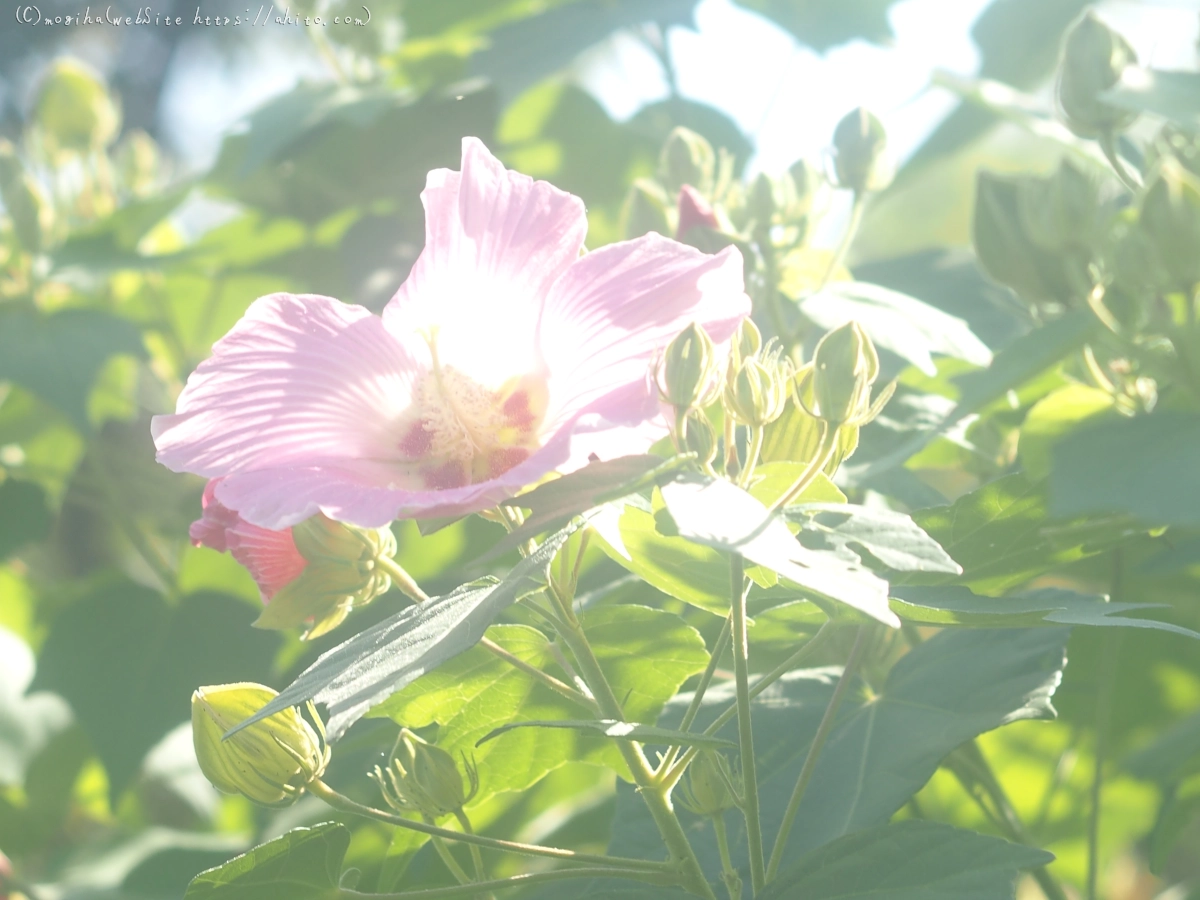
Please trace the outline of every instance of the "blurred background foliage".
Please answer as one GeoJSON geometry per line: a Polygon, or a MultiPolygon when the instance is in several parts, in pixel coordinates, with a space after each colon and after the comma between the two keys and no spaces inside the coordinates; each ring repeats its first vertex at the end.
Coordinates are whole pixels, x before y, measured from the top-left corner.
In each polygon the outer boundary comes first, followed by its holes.
{"type": "MultiPolygon", "coordinates": [[[[148,416],[169,409],[186,376],[256,296],[281,290],[323,293],[380,310],[406,275],[424,240],[419,194],[428,169],[458,165],[461,136],[479,135],[511,166],[584,197],[593,248],[637,230],[629,185],[657,174],[659,151],[672,128],[683,124],[724,150],[730,177],[752,174],[772,157],[736,114],[683,92],[673,50],[706,4],[691,0],[378,0],[366,25],[199,28],[182,0],[166,0],[153,14],[184,17],[182,27],[24,27],[5,14],[0,29],[0,172],[6,214],[0,225],[0,875],[36,898],[179,898],[194,873],[296,825],[329,818],[310,800],[274,814],[212,791],[192,759],[187,699],[195,685],[247,679],[281,687],[339,636],[302,644],[295,635],[250,630],[260,600],[252,580],[233,560],[187,542],[203,484],[154,465],[148,416]],[[187,97],[234,72],[236,85],[262,101],[206,154],[189,145],[187,97]],[[666,92],[616,118],[585,73],[606,67],[634,44],[666,92]]],[[[1114,698],[1102,737],[1109,774],[1101,819],[1103,897],[1184,900],[1200,881],[1200,788],[1196,787],[1200,656],[1188,639],[1165,631],[1076,631],[1055,722],[1018,723],[981,741],[1035,841],[1059,855],[1053,870],[1070,886],[1083,884],[1091,773],[1098,739],[1093,697],[1107,678],[1114,698]]],[[[980,4],[969,35],[977,51],[977,70],[935,75],[933,120],[907,144],[896,182],[871,202],[847,263],[859,279],[906,292],[963,319],[996,352],[1036,323],[1010,291],[985,278],[970,249],[974,184],[979,170],[1049,172],[1064,157],[1099,172],[1103,158],[1054,119],[1049,90],[1063,32],[1085,4],[1080,0],[995,0],[980,4]]],[[[1044,401],[1067,381],[1053,368],[913,457],[882,490],[915,509],[942,505],[1016,468],[1045,470],[1049,443],[1069,428],[1044,401]]],[[[571,762],[526,791],[490,795],[473,814],[483,829],[526,823],[520,838],[602,850],[616,803],[611,772],[571,762]]],[[[819,61],[851,46],[886,54],[903,1],[737,0],[732,6],[819,61]]],[[[1048,573],[1072,584],[1108,585],[1112,557],[1085,549],[1113,535],[1094,532],[1047,547],[1045,491],[1006,485],[1023,502],[1004,535],[1009,555],[1033,560],[1007,583],[986,580],[991,547],[947,546],[988,594],[1048,573]]],[[[1167,549],[1143,536],[1124,550],[1121,600],[1169,603],[1174,622],[1200,628],[1200,537],[1187,532],[1167,549]]],[[[397,524],[401,563],[433,594],[458,585],[498,532],[475,518],[421,538],[414,523],[397,524]]],[[[970,361],[939,360],[936,376],[890,356],[901,391],[885,417],[864,431],[858,462],[877,456],[934,410],[927,392],[952,405],[970,361]]],[[[356,823],[346,865],[363,868],[363,885],[388,890],[405,866],[418,884],[438,865],[428,849],[417,853],[381,826],[356,823]]],[[[970,797],[972,786],[948,766],[914,799],[909,812],[1005,835],[970,797]]],[[[752,636],[764,667],[811,625],[780,608],[762,616],[752,636]]],[[[365,772],[378,757],[384,720],[363,721],[337,748],[335,771],[365,772]]],[[[818,231],[779,283],[809,284],[829,257],[830,234],[818,231]]],[[[773,102],[818,151],[831,134],[788,89],[773,102]]],[[[288,16],[364,15],[362,10],[302,0],[288,16]]],[[[1194,14],[1181,6],[1193,36],[1169,35],[1176,58],[1195,63],[1194,14]]],[[[352,617],[355,630],[399,608],[391,594],[352,617]]],[[[253,16],[233,0],[205,0],[202,15],[253,16]]],[[[1134,23],[1158,7],[1124,0],[1108,11],[1134,23]]],[[[41,16],[79,15],[76,0],[43,0],[41,16]]],[[[638,601],[684,613],[684,605],[640,586],[638,601]]],[[[611,578],[613,566],[596,555],[588,565],[593,585],[611,578]]],[[[711,640],[715,618],[685,613],[711,640]]],[[[827,198],[834,223],[845,216],[845,197],[827,198]]]]}

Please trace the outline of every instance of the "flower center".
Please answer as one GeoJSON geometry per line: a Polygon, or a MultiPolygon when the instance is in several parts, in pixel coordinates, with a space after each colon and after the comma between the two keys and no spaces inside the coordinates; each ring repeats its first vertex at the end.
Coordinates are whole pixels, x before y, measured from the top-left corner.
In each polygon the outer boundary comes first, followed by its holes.
{"type": "Polygon", "coordinates": [[[538,429],[545,412],[546,389],[542,379],[532,376],[512,378],[498,389],[487,388],[458,369],[440,363],[435,337],[428,338],[433,365],[414,390],[413,415],[398,444],[401,454],[416,465],[416,473],[427,489],[447,489],[493,479],[526,459],[538,446],[538,429]]]}

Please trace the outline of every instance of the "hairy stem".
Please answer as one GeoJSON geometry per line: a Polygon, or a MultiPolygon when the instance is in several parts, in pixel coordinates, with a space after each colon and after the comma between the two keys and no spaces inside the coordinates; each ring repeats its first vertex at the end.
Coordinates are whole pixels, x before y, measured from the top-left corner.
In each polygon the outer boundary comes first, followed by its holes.
{"type": "Polygon", "coordinates": [[[766,874],[768,883],[776,876],[783,859],[787,840],[816,765],[833,726],[838,710],[862,660],[866,648],[869,626],[861,625],[857,628],[856,638],[842,673],[828,703],[808,751],[784,814],[771,855],[766,874]]]}
{"type": "Polygon", "coordinates": [[[440,858],[457,881],[461,884],[470,884],[474,881],[461,866],[455,858],[444,840],[434,836],[431,840],[440,858]]]}
{"type": "Polygon", "coordinates": [[[728,838],[723,813],[717,813],[711,817],[722,866],[722,879],[725,884],[730,900],[741,900],[742,890],[742,883],[733,864],[729,848],[728,838]]]}
{"type": "Polygon", "coordinates": [[[647,860],[580,853],[567,849],[528,844],[457,831],[396,815],[361,804],[341,794],[319,779],[307,785],[309,791],[335,809],[444,839],[528,856],[543,857],[593,865],[657,872],[670,872],[674,867],[669,863],[647,860]]]}
{"type": "Polygon", "coordinates": [[[750,703],[745,575],[743,558],[739,553],[730,556],[731,584],[731,625],[737,704],[739,753],[744,787],[744,800],[742,808],[746,822],[752,889],[756,895],[765,883],[765,876],[756,766],[754,751],[750,703]]]}
{"type": "MultiPolygon", "coordinates": [[[[474,872],[474,880],[479,883],[485,880],[485,871],[480,848],[476,845],[469,843],[468,848],[471,855],[474,872]]],[[[464,833],[474,833],[470,819],[461,808],[454,814],[464,833]]],[[[493,896],[489,893],[484,896],[490,900],[494,900],[493,896]]]]}

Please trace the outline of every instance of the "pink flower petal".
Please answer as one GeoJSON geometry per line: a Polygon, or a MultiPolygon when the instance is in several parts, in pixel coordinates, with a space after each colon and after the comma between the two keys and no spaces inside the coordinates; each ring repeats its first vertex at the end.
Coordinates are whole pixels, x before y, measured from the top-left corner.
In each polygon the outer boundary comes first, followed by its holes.
{"type": "Polygon", "coordinates": [[[220,552],[228,552],[248,570],[258,586],[264,602],[268,602],[279,590],[300,576],[307,564],[295,545],[290,529],[270,530],[250,524],[220,502],[215,495],[220,479],[212,479],[206,486],[202,501],[203,517],[193,523],[189,532],[195,546],[205,546],[220,552]]]}
{"type": "Polygon", "coordinates": [[[513,364],[518,361],[530,372],[540,371],[533,335],[541,305],[553,284],[580,255],[587,227],[583,201],[546,183],[505,168],[476,137],[463,138],[462,172],[441,169],[431,172],[421,197],[426,213],[426,245],[405,282],[383,312],[384,323],[396,335],[435,332],[439,353],[481,384],[493,389],[515,374],[513,364]]]}
{"type": "Polygon", "coordinates": [[[600,248],[580,259],[553,289],[539,325],[539,340],[550,376],[550,408],[546,419],[550,432],[589,412],[616,425],[634,425],[658,415],[658,400],[650,376],[651,364],[669,341],[691,322],[700,323],[717,343],[726,341],[750,310],[750,300],[743,290],[742,259],[735,247],[726,248],[714,257],[651,232],[634,240],[600,248]]]}
{"type": "Polygon", "coordinates": [[[716,230],[720,227],[716,214],[708,200],[690,185],[684,185],[680,192],[678,206],[678,224],[675,237],[681,239],[693,228],[698,227],[704,227],[716,230]]]}
{"type": "Polygon", "coordinates": [[[176,471],[188,471],[211,477],[285,466],[339,466],[364,477],[403,459],[396,445],[394,423],[410,405],[416,365],[402,343],[396,340],[368,310],[316,295],[273,294],[256,301],[232,330],[214,346],[213,355],[195,369],[179,399],[176,414],[156,416],[151,424],[160,462],[176,471]]]}

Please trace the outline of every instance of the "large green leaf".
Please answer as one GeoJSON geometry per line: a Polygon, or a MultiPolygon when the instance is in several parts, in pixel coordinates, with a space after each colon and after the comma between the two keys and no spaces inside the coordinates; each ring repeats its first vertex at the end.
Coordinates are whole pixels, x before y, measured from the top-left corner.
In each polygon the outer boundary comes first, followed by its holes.
{"type": "Polygon", "coordinates": [[[465,584],[448,594],[414,605],[358,634],[320,656],[269,704],[232,730],[237,730],[287,707],[311,700],[324,704],[328,712],[327,731],[333,741],[369,709],[431,670],[474,645],[498,614],[513,603],[543,586],[547,566],[575,529],[569,526],[544,541],[539,549],[518,563],[500,583],[491,578],[465,584]]]}
{"type": "MultiPolygon", "coordinates": [[[[885,683],[867,700],[858,689],[845,702],[814,771],[787,845],[787,858],[810,852],[848,834],[883,824],[931,777],[942,759],[963,742],[1012,721],[1053,717],[1050,700],[1063,674],[1067,629],[945,631],[917,646],[894,666],[885,683]]],[[[754,742],[759,761],[761,811],[764,834],[776,833],[796,779],[839,672],[836,668],[793,671],[759,695],[753,703],[754,742]]],[[[662,850],[652,822],[634,791],[620,788],[610,852],[654,858],[662,850]]],[[[710,824],[682,811],[689,833],[695,836],[703,865],[714,880],[718,877],[718,857],[710,824]]],[[[726,683],[709,688],[696,724],[701,728],[734,700],[733,685],[726,683]]],[[[725,817],[737,864],[748,881],[744,825],[739,815],[725,817]]],[[[673,699],[658,722],[665,728],[676,727],[691,699],[687,693],[673,699]]],[[[735,735],[732,721],[719,734],[735,735]]]]}
{"type": "Polygon", "coordinates": [[[118,795],[138,768],[146,752],[173,727],[188,720],[190,694],[199,685],[243,681],[267,681],[270,671],[270,660],[279,643],[279,635],[249,628],[255,612],[243,601],[222,594],[202,593],[190,595],[172,607],[156,592],[123,579],[99,588],[59,614],[41,651],[33,687],[55,691],[68,701],[104,763],[113,796],[118,795]]]}
{"type": "Polygon", "coordinates": [[[558,728],[598,734],[611,739],[632,741],[663,746],[675,744],[714,750],[737,747],[732,741],[691,732],[687,733],[616,719],[597,720],[535,720],[512,723],[498,727],[479,740],[480,745],[518,728],[558,728]]]}
{"type": "Polygon", "coordinates": [[[966,322],[918,299],[881,286],[862,282],[834,282],[820,292],[804,298],[799,305],[804,315],[826,330],[837,328],[852,320],[860,324],[879,348],[890,351],[930,376],[937,374],[933,354],[961,359],[979,366],[988,366],[992,359],[991,351],[970,329],[966,322]]]}
{"type": "Polygon", "coordinates": [[[898,571],[960,573],[962,569],[935,540],[927,534],[907,515],[890,510],[849,504],[807,503],[786,508],[785,513],[789,519],[800,523],[801,529],[798,537],[802,544],[819,547],[826,545],[836,550],[845,547],[855,551],[864,550],[885,566],[898,571]]]}
{"type": "Polygon", "coordinates": [[[888,10],[895,0],[846,0],[834,4],[788,0],[737,0],[738,4],[768,18],[788,32],[800,43],[819,51],[859,38],[878,43],[884,43],[893,36],[888,17],[888,10]]]}
{"type": "Polygon", "coordinates": [[[1200,71],[1170,71],[1132,66],[1124,70],[1119,81],[1098,96],[1102,101],[1138,113],[1148,113],[1165,118],[1193,131],[1200,130],[1200,71]]]}
{"type": "Polygon", "coordinates": [[[889,625],[898,626],[899,622],[887,607],[886,582],[862,567],[854,553],[812,551],[798,542],[778,515],[772,513],[755,497],[728,481],[692,475],[664,485],[661,490],[668,511],[681,536],[696,543],[728,553],[740,553],[749,561],[774,571],[784,578],[826,597],[846,604],[889,625]]]}
{"type": "Polygon", "coordinates": [[[343,825],[331,822],[292,830],[221,865],[198,874],[187,889],[184,900],[334,900],[342,895],[338,888],[343,860],[350,843],[350,831],[343,825]]]}
{"type": "Polygon", "coordinates": [[[69,309],[46,315],[17,305],[0,313],[0,381],[11,380],[25,387],[66,414],[77,428],[83,431],[89,430],[88,399],[100,370],[110,357],[120,354],[145,355],[140,332],[132,323],[99,310],[69,309]]]}
{"type": "Polygon", "coordinates": [[[1020,871],[1051,863],[1053,855],[1042,850],[928,821],[905,821],[849,835],[808,854],[780,874],[759,896],[764,900],[847,900],[869,896],[886,897],[890,900],[928,900],[933,897],[970,898],[974,900],[1013,900],[1020,871]]]}
{"type": "Polygon", "coordinates": [[[1042,625],[1072,625],[1149,628],[1199,638],[1200,634],[1184,627],[1151,619],[1135,618],[1120,614],[1132,612],[1138,613],[1163,608],[1167,604],[1153,604],[1110,602],[1104,597],[1081,594],[1061,588],[1041,588],[1002,597],[980,596],[960,586],[907,586],[892,589],[891,607],[903,620],[930,625],[960,625],[980,627],[1024,627],[1042,625]]]}
{"type": "Polygon", "coordinates": [[[1076,431],[1058,443],[1052,452],[1050,483],[1051,512],[1065,516],[1089,513],[1126,513],[1150,525],[1200,525],[1200,467],[1196,467],[1196,449],[1200,444],[1200,414],[1161,413],[1111,421],[1076,431]]]}
{"type": "Polygon", "coordinates": [[[1045,481],[1032,482],[1019,472],[999,479],[959,498],[953,505],[914,512],[914,520],[963,567],[962,581],[981,593],[999,594],[1055,567],[1090,555],[1135,532],[1124,519],[1104,519],[1055,522],[1048,514],[1045,481]]]}
{"type": "MultiPolygon", "coordinates": [[[[499,729],[519,723],[549,720],[575,721],[588,712],[480,647],[474,647],[396,693],[371,711],[373,716],[387,716],[405,726],[416,728],[439,723],[438,744],[456,757],[464,753],[478,764],[481,787],[480,800],[502,791],[526,790],[551,770],[571,760],[604,764],[624,774],[628,772],[611,742],[559,729],[516,728],[487,741],[499,729]]],[[[673,614],[640,606],[624,605],[591,609],[581,620],[599,662],[631,721],[654,721],[662,707],[686,679],[706,666],[707,656],[701,635],[673,614]]],[[[532,666],[547,668],[553,658],[548,640],[537,629],[504,624],[488,631],[493,640],[532,666]]]]}

